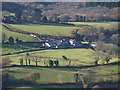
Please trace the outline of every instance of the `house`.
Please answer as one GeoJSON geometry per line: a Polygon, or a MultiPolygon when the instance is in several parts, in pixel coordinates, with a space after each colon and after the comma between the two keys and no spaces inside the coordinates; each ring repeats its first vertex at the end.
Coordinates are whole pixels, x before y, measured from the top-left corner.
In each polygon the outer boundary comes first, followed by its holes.
{"type": "Polygon", "coordinates": [[[73,47],[72,42],[72,40],[70,43],[69,39],[63,39],[63,41],[62,39],[58,45],[58,48],[68,48],[73,47]]]}
{"type": "Polygon", "coordinates": [[[46,40],[45,45],[46,46],[50,48],[59,48],[57,46],[59,45],[60,41],[58,40],[46,40]]]}
{"type": "Polygon", "coordinates": [[[96,42],[91,42],[91,46],[93,47],[96,47],[96,42]]]}
{"type": "Polygon", "coordinates": [[[70,39],[69,42],[71,45],[75,46],[75,39],[70,39]]]}

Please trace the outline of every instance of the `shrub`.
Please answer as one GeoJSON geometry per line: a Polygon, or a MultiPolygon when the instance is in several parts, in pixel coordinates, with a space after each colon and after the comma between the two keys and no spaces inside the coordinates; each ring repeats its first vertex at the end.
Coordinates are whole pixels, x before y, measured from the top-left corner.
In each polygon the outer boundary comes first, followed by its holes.
{"type": "Polygon", "coordinates": [[[10,64],[11,61],[9,57],[2,57],[1,61],[2,65],[2,66],[6,66],[10,64]]]}
{"type": "Polygon", "coordinates": [[[23,79],[26,81],[30,81],[35,83],[36,81],[36,80],[40,79],[40,74],[37,72],[33,72],[29,74],[23,79]]]}

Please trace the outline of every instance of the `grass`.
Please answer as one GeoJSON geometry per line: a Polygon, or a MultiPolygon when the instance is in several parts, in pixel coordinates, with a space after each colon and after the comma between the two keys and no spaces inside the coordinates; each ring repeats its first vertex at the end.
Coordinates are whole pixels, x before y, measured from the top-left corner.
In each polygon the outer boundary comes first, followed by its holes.
{"type": "MultiPolygon", "coordinates": [[[[14,39],[15,44],[16,42],[16,38],[18,38],[23,41],[37,41],[37,39],[31,36],[26,35],[14,32],[13,32],[6,30],[3,26],[2,28],[2,33],[6,34],[5,35],[5,42],[8,42],[9,37],[12,36],[14,39]]],[[[2,47],[2,54],[10,53],[13,52],[20,51],[22,49],[29,49],[32,47],[20,46],[20,48],[16,49],[15,50],[15,45],[8,45],[10,44],[6,45],[3,44],[2,47]]]]}
{"type": "Polygon", "coordinates": [[[25,31],[37,33],[42,34],[57,35],[65,35],[69,36],[72,34],[70,32],[76,28],[81,28],[76,25],[89,25],[99,27],[104,27],[106,29],[113,28],[113,27],[118,25],[118,22],[67,22],[70,24],[74,24],[77,26],[73,26],[61,24],[38,24],[40,25],[36,24],[28,24],[24,25],[16,24],[9,24],[14,27],[25,31]]]}
{"type": "Polygon", "coordinates": [[[118,22],[68,22],[69,24],[73,24],[77,26],[78,25],[89,25],[99,27],[104,27],[105,29],[109,29],[110,27],[114,27],[114,25],[118,25],[118,22]]]}
{"type": "Polygon", "coordinates": [[[10,25],[14,27],[25,31],[37,33],[42,34],[56,35],[70,35],[70,31],[74,29],[74,28],[78,28],[73,26],[59,25],[53,25],[55,24],[51,25],[52,24],[48,25],[33,25],[35,24],[29,25],[24,25],[10,24],[10,25]]]}
{"type": "MultiPolygon", "coordinates": [[[[44,50],[32,52],[28,53],[33,56],[39,56],[52,57],[52,58],[49,58],[52,59],[53,58],[53,61],[55,57],[56,58],[62,58],[63,54],[64,55],[71,59],[75,59],[79,60],[77,61],[72,60],[72,65],[86,65],[90,64],[90,61],[91,63],[93,59],[92,58],[90,55],[91,55],[93,51],[89,49],[61,49],[57,50],[44,50]],[[82,63],[79,61],[83,61],[87,63],[82,63]]],[[[24,54],[11,55],[9,56],[13,62],[11,63],[13,64],[17,64],[18,65],[19,64],[19,60],[21,57],[25,58],[25,54],[27,53],[22,53],[24,54]],[[24,56],[21,56],[22,55],[24,56]]],[[[59,59],[60,65],[68,65],[69,60],[68,62],[68,60],[59,59]]],[[[40,59],[41,62],[37,65],[41,65],[39,66],[44,65],[44,60],[47,62],[49,59],[48,57],[47,59],[40,59]]],[[[35,65],[35,62],[32,62],[32,65],[35,65]]]]}
{"type": "Polygon", "coordinates": [[[16,50],[12,45],[2,45],[2,54],[11,53],[12,52],[19,51],[19,49],[16,50]]]}
{"type": "Polygon", "coordinates": [[[8,40],[11,35],[14,39],[15,41],[17,37],[18,38],[21,40],[26,41],[36,41],[36,38],[35,38],[31,36],[26,35],[14,32],[13,32],[6,30],[3,26],[2,28],[2,34],[3,32],[6,36],[5,40],[8,41],[8,40]]]}
{"type": "Polygon", "coordinates": [[[61,68],[45,68],[33,67],[35,68],[31,67],[12,67],[7,71],[11,74],[16,78],[19,79],[23,78],[28,75],[28,74],[32,72],[36,72],[40,73],[41,77],[41,78],[36,81],[39,83],[47,83],[45,84],[50,83],[66,83],[75,82],[73,76],[76,72],[75,70],[80,70],[80,74],[87,75],[89,75],[90,76],[92,71],[93,72],[95,73],[91,75],[93,75],[92,78],[92,79],[97,78],[97,79],[93,81],[95,82],[100,82],[100,80],[108,81],[106,80],[118,81],[118,75],[115,73],[118,73],[118,65],[111,65],[109,66],[103,66],[95,67],[91,68],[79,69],[72,70],[69,68],[65,70],[64,70],[61,68]]]}
{"type": "MultiPolygon", "coordinates": [[[[62,58],[63,54],[64,55],[70,59],[72,60],[71,65],[78,66],[88,65],[93,64],[94,60],[93,52],[94,52],[93,50],[89,49],[60,49],[58,50],[44,50],[32,52],[28,53],[32,56],[40,56],[51,57],[51,58],[44,59],[46,58],[44,58],[40,59],[39,57],[40,62],[38,64],[39,66],[43,66],[44,64],[44,60],[46,63],[47,66],[48,64],[48,60],[53,59],[51,60],[56,60],[53,58],[62,58]]],[[[10,55],[7,57],[11,57],[10,58],[13,62],[10,64],[15,64],[19,65],[19,59],[22,58],[24,59],[26,54],[27,53],[23,53],[23,54],[10,55]]],[[[68,60],[58,59],[60,64],[60,66],[67,65],[68,65],[69,61],[68,60]]],[[[115,58],[114,57],[111,61],[111,62],[115,62],[119,60],[115,58]]],[[[35,62],[31,62],[32,65],[35,65],[35,62]]]]}

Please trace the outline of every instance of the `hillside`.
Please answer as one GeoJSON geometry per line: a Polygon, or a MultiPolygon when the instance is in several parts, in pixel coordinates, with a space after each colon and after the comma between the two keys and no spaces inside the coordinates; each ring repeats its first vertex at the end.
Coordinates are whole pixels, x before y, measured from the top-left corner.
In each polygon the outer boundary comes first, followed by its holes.
{"type": "Polygon", "coordinates": [[[2,68],[0,69],[2,72],[2,89],[8,89],[8,88],[17,90],[22,89],[27,90],[25,89],[35,90],[33,89],[42,90],[48,90],[53,88],[55,89],[60,88],[75,88],[87,90],[88,89],[95,90],[100,88],[100,90],[103,88],[110,90],[109,88],[114,88],[118,90],[118,86],[120,81],[119,77],[120,73],[118,69],[120,63],[119,59],[120,47],[120,43],[118,42],[119,38],[119,29],[118,27],[120,19],[118,16],[119,2],[3,2],[2,11],[1,25],[2,31],[1,46],[2,44],[2,51],[0,59],[0,64],[2,68]]]}
{"type": "Polygon", "coordinates": [[[118,10],[119,6],[117,2],[111,3],[108,2],[104,3],[97,3],[93,2],[89,3],[89,2],[84,3],[80,2],[74,3],[66,2],[68,3],[63,2],[59,2],[55,3],[56,2],[51,3],[47,2],[36,2],[32,3],[24,2],[23,3],[3,2],[2,10],[5,11],[11,12],[16,14],[16,18],[21,17],[22,17],[21,20],[23,22],[31,22],[33,21],[27,20],[28,16],[32,16],[34,13],[34,9],[36,13],[36,9],[40,11],[38,14],[40,22],[41,21],[46,21],[46,20],[50,22],[57,22],[62,21],[60,22],[69,21],[118,21],[118,10]],[[11,8],[8,7],[11,6],[11,8]],[[18,15],[19,13],[19,17],[18,15]]]}

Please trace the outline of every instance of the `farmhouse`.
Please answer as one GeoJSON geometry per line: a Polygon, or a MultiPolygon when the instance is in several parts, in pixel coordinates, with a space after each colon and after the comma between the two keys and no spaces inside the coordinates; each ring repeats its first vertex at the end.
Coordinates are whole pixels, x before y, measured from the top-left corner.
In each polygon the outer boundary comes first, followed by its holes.
{"type": "Polygon", "coordinates": [[[49,47],[50,48],[91,48],[96,46],[96,43],[95,42],[91,42],[90,44],[90,42],[82,41],[79,42],[74,39],[64,39],[60,40],[49,40],[45,41],[45,46],[49,47]]]}
{"type": "Polygon", "coordinates": [[[91,46],[93,47],[96,47],[96,42],[91,42],[91,46]]]}

